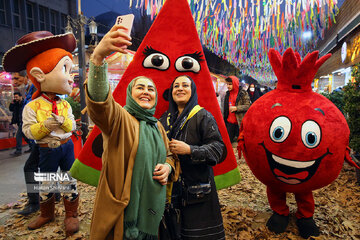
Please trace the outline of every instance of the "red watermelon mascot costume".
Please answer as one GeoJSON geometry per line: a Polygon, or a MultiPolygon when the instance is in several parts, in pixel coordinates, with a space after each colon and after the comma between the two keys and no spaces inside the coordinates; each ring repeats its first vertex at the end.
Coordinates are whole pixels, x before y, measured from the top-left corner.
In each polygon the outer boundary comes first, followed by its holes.
{"type": "Polygon", "coordinates": [[[244,154],[245,159],[251,170],[258,179],[267,186],[267,194],[269,203],[273,213],[267,223],[267,227],[277,234],[285,231],[289,221],[289,209],[286,203],[286,193],[294,193],[297,205],[296,220],[300,235],[304,238],[320,235],[319,230],[313,218],[314,210],[314,199],[311,191],[324,187],[336,179],[342,167],[344,159],[356,166],[349,156],[349,129],[345,118],[332,102],[323,96],[312,91],[311,84],[318,69],[332,54],[325,55],[318,60],[318,51],[309,54],[301,61],[301,56],[290,48],[282,55],[273,49],[269,50],[269,60],[278,79],[278,84],[276,89],[268,93],[259,99],[251,106],[243,119],[238,147],[244,154]]]}
{"type": "MultiPolygon", "coordinates": [[[[132,79],[138,76],[144,76],[154,80],[159,96],[155,117],[159,118],[168,108],[168,102],[162,98],[164,91],[169,88],[173,80],[178,77],[184,75],[190,76],[196,84],[198,91],[198,103],[202,106],[214,116],[227,149],[227,156],[225,160],[214,168],[214,172],[217,189],[224,188],[235,184],[240,181],[240,175],[232,148],[216,97],[210,74],[204,55],[194,22],[190,8],[186,0],[167,0],[155,20],[137,51],[132,61],[126,70],[121,80],[113,93],[114,99],[123,106],[126,104],[126,88],[132,79]],[[182,62],[190,60],[191,64],[185,63],[182,62]]],[[[99,129],[95,127],[85,144],[78,158],[75,162],[71,170],[72,176],[86,183],[96,186],[98,182],[100,172],[102,165],[101,159],[102,151],[102,137],[99,129]]]]}

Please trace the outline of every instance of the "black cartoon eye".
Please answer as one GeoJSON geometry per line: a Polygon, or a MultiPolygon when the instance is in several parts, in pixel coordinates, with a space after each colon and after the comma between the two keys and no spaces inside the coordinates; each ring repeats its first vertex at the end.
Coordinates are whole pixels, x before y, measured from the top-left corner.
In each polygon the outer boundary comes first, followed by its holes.
{"type": "Polygon", "coordinates": [[[315,121],[309,120],[307,121],[302,124],[301,135],[302,141],[306,147],[310,148],[314,148],[319,145],[321,138],[321,131],[320,127],[315,121]]]}
{"type": "Polygon", "coordinates": [[[94,140],[92,144],[92,151],[94,155],[100,158],[102,157],[103,149],[103,140],[101,132],[94,140]]]}
{"type": "Polygon", "coordinates": [[[180,57],[176,60],[175,65],[176,70],[180,72],[192,72],[197,73],[201,70],[200,61],[203,61],[202,56],[200,52],[196,52],[192,54],[188,54],[180,57]]]}
{"type": "Polygon", "coordinates": [[[270,129],[270,137],[273,141],[278,143],[282,142],[286,140],[291,130],[291,122],[288,118],[284,116],[279,116],[281,117],[278,117],[273,121],[271,126],[270,129]]]}
{"type": "Polygon", "coordinates": [[[170,61],[168,57],[164,54],[151,48],[152,47],[146,47],[143,53],[146,55],[146,56],[143,62],[143,67],[148,68],[152,68],[164,71],[168,69],[170,65],[170,61]]]}

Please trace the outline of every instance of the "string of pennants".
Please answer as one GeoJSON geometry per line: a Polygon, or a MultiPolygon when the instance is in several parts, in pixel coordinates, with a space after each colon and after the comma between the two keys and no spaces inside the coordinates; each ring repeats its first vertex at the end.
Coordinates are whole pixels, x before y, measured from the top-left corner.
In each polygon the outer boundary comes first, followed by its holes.
{"type": "MultiPolygon", "coordinates": [[[[282,53],[290,47],[299,52],[302,57],[315,48],[318,41],[324,38],[324,31],[336,22],[335,17],[339,10],[337,4],[339,0],[188,0],[199,35],[202,44],[214,53],[240,69],[243,73],[252,77],[260,82],[272,82],[276,80],[268,60],[267,53],[270,48],[274,48],[282,53]],[[305,31],[311,33],[311,37],[305,38],[302,36],[305,31]]],[[[154,19],[160,10],[166,0],[129,0],[129,7],[143,8],[145,13],[154,19]]]]}

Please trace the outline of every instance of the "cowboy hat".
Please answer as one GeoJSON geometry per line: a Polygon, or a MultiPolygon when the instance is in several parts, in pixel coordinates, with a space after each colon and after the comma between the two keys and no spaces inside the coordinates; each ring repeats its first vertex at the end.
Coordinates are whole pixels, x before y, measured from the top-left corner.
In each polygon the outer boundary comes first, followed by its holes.
{"type": "Polygon", "coordinates": [[[25,35],[19,39],[16,43],[16,45],[6,52],[3,58],[2,64],[5,71],[10,72],[17,72],[26,69],[26,65],[28,61],[37,55],[47,50],[54,48],[60,48],[70,52],[74,51],[76,47],[76,39],[72,33],[67,33],[58,35],[54,35],[50,32],[46,31],[37,31],[25,35]]]}

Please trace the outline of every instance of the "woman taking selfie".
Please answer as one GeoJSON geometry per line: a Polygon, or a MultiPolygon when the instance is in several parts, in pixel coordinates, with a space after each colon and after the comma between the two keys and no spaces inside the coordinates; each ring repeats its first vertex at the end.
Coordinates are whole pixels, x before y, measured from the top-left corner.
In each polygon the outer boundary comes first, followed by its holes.
{"type": "Polygon", "coordinates": [[[171,178],[175,178],[174,162],[168,150],[168,142],[165,131],[154,115],[157,102],[157,94],[156,87],[153,81],[146,77],[140,76],[132,80],[127,88],[126,104],[123,108],[113,99],[107,78],[107,64],[104,60],[111,52],[115,51],[124,53],[127,46],[131,44],[130,39],[121,26],[114,26],[103,38],[92,54],[90,65],[88,82],[86,86],[88,112],[92,120],[102,131],[104,151],[102,157],[103,164],[97,190],[90,232],[90,239],[156,239],[158,234],[158,227],[164,210],[165,200],[165,187],[167,183],[169,174],[172,173],[171,178]]]}
{"type": "Polygon", "coordinates": [[[203,108],[198,105],[198,99],[195,84],[191,78],[187,76],[180,76],[175,79],[171,86],[169,93],[169,109],[160,119],[166,131],[170,141],[169,146],[172,153],[177,155],[180,161],[181,173],[178,181],[173,184],[171,202],[175,208],[180,209],[181,221],[181,231],[179,239],[202,239],[206,240],[217,239],[225,239],[224,231],[217,192],[216,189],[212,167],[225,159],[226,155],[226,149],[219,132],[217,124],[213,116],[203,108]]]}

